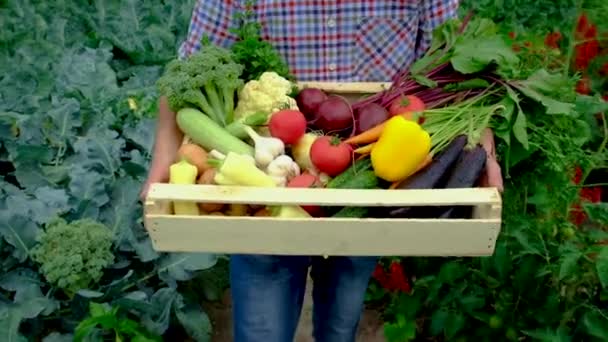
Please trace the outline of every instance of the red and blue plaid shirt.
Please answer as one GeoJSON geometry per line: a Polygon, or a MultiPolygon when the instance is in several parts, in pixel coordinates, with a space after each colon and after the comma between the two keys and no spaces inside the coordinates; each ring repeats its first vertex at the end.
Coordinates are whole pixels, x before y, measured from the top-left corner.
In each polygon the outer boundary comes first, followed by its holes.
{"type": "MultiPolygon", "coordinates": [[[[428,49],[433,29],[457,14],[459,0],[258,0],[253,9],[255,18],[262,26],[262,38],[272,43],[286,60],[292,72],[299,81],[341,81],[345,82],[368,81],[389,81],[398,70],[408,66],[428,49]]],[[[243,11],[244,0],[197,0],[186,40],[179,49],[180,59],[199,49],[203,33],[209,36],[210,41],[221,46],[228,47],[236,38],[229,30],[235,23],[233,16],[238,11],[243,11]]]]}

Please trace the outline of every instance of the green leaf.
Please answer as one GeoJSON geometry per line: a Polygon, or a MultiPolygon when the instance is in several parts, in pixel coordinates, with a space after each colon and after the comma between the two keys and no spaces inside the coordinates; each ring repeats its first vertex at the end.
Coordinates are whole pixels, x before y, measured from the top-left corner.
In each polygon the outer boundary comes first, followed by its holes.
{"type": "Polygon", "coordinates": [[[412,77],[417,83],[423,86],[430,88],[436,88],[438,84],[434,81],[430,79],[425,76],[418,74],[413,74],[412,77]]]}
{"type": "Polygon", "coordinates": [[[19,328],[24,317],[23,317],[18,309],[10,308],[12,307],[4,308],[0,307],[0,334],[3,338],[3,341],[10,342],[27,342],[28,340],[19,332],[19,328]]]}
{"type": "Polygon", "coordinates": [[[583,208],[591,221],[599,224],[602,226],[608,226],[608,203],[604,202],[594,203],[583,203],[583,208]]]}
{"type": "Polygon", "coordinates": [[[108,129],[97,128],[85,136],[78,138],[74,144],[74,149],[78,160],[79,166],[88,170],[94,170],[106,176],[113,177],[120,168],[122,152],[125,146],[125,142],[123,138],[119,137],[118,132],[108,129]]]}
{"type": "Polygon", "coordinates": [[[444,330],[447,338],[449,340],[453,339],[464,327],[466,322],[465,316],[460,313],[456,312],[451,312],[448,317],[447,322],[446,320],[444,330]]]}
{"type": "Polygon", "coordinates": [[[416,335],[416,322],[412,320],[406,321],[401,323],[403,324],[387,323],[384,324],[384,334],[388,342],[406,342],[415,339],[416,335]]]}
{"type": "Polygon", "coordinates": [[[208,316],[202,309],[201,307],[193,303],[186,305],[180,302],[180,305],[176,305],[175,312],[177,318],[182,326],[187,331],[188,335],[198,342],[207,342],[211,340],[211,336],[212,326],[208,316]]]}
{"type": "Polygon", "coordinates": [[[159,273],[164,279],[180,281],[184,281],[192,279],[196,271],[208,269],[214,266],[217,261],[217,256],[212,254],[200,253],[171,253],[163,257],[159,263],[159,273]]]}
{"type": "Polygon", "coordinates": [[[577,269],[577,265],[578,261],[582,255],[580,252],[571,252],[564,255],[560,258],[560,264],[559,277],[558,275],[559,280],[563,280],[570,277],[574,275],[577,269]]]}
{"type": "Polygon", "coordinates": [[[7,242],[14,247],[12,255],[21,262],[23,262],[28,258],[30,250],[36,243],[36,240],[41,231],[40,227],[29,218],[6,211],[0,211],[0,236],[7,242]]]}
{"type": "Polygon", "coordinates": [[[599,280],[603,288],[608,288],[608,246],[603,245],[597,257],[595,265],[599,280]]]}
{"type": "Polygon", "coordinates": [[[453,55],[451,59],[451,63],[454,69],[464,74],[470,74],[482,71],[492,63],[495,62],[501,65],[515,65],[518,61],[517,55],[512,50],[510,46],[505,42],[501,36],[496,35],[489,37],[478,37],[460,41],[455,44],[453,55]]]}
{"type": "Polygon", "coordinates": [[[608,341],[608,319],[605,314],[601,314],[597,309],[592,311],[588,311],[583,315],[582,320],[582,324],[586,331],[588,335],[595,337],[602,341],[608,341]]]}
{"type": "Polygon", "coordinates": [[[62,334],[57,332],[53,332],[48,335],[42,339],[42,342],[72,342],[74,337],[72,334],[62,334]]]}
{"type": "Polygon", "coordinates": [[[451,284],[465,275],[467,270],[460,262],[456,261],[452,261],[442,265],[439,274],[439,278],[442,282],[446,283],[451,284]]]}
{"type": "Polygon", "coordinates": [[[431,317],[430,333],[434,336],[437,336],[443,333],[445,326],[446,328],[447,321],[450,317],[450,313],[443,308],[439,308],[441,309],[436,310],[431,317]]]}
{"type": "Polygon", "coordinates": [[[549,74],[545,69],[540,69],[526,80],[521,81],[513,84],[519,91],[529,98],[538,102],[545,106],[547,114],[558,114],[575,115],[575,103],[563,102],[556,99],[564,99],[568,100],[568,93],[570,92],[574,95],[569,83],[569,80],[558,74],[549,74]]]}

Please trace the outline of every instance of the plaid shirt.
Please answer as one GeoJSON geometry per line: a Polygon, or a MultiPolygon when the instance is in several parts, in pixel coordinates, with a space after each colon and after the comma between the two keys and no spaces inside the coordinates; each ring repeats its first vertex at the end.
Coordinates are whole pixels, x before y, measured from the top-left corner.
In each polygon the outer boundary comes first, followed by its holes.
{"type": "MultiPolygon", "coordinates": [[[[258,0],[253,9],[255,18],[262,26],[262,38],[272,43],[286,60],[292,72],[299,81],[339,81],[346,82],[369,81],[389,81],[397,71],[409,65],[423,54],[429,46],[433,29],[457,14],[459,0],[258,0]]],[[[186,41],[179,48],[179,57],[183,58],[200,48],[202,33],[208,35],[212,43],[227,47],[237,38],[228,30],[234,25],[233,14],[243,10],[244,0],[197,0],[186,41]]]]}

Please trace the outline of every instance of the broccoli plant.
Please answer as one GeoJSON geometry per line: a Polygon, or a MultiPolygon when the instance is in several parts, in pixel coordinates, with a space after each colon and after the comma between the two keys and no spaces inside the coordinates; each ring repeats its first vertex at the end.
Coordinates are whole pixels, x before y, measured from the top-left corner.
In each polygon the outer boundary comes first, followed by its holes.
{"type": "Polygon", "coordinates": [[[98,282],[102,275],[103,269],[110,265],[115,260],[111,249],[113,242],[113,234],[110,229],[98,222],[90,219],[80,219],[69,223],[59,217],[48,223],[46,229],[39,238],[38,243],[33,249],[31,256],[34,261],[40,264],[40,271],[50,283],[64,291],[71,296],[81,289],[86,289],[90,284],[98,282]]]}

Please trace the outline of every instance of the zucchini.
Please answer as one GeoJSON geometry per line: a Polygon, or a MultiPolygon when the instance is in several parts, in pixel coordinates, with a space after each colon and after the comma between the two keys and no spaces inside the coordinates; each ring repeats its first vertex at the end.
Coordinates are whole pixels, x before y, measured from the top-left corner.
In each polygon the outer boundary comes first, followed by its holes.
{"type": "Polygon", "coordinates": [[[192,108],[185,108],[178,111],[176,115],[176,119],[179,129],[193,141],[208,151],[216,150],[224,154],[231,152],[243,155],[254,156],[254,148],[231,134],[226,130],[200,111],[192,108]]]}

